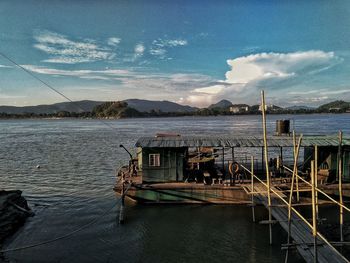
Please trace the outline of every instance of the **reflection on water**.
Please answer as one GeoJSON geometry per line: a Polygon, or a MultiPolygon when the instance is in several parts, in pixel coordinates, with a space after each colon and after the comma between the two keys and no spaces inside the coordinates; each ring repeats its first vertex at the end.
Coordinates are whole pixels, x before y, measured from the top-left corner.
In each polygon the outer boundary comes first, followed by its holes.
{"type": "MultiPolygon", "coordinates": [[[[228,136],[254,134],[261,134],[261,116],[227,116],[225,117],[195,117],[121,120],[107,121],[116,129],[112,130],[97,120],[0,120],[0,188],[9,189],[21,189],[36,213],[35,217],[29,219],[26,224],[8,243],[9,247],[16,247],[36,243],[66,234],[89,222],[114,205],[117,199],[112,191],[115,169],[129,158],[118,146],[121,142],[130,150],[139,136],[151,136],[158,132],[174,132],[186,135],[221,135],[228,136]],[[35,169],[39,163],[42,169],[35,169]]],[[[252,223],[249,207],[217,206],[190,206],[128,206],[126,224],[122,226],[118,225],[116,220],[117,210],[116,206],[107,216],[102,217],[97,223],[67,239],[43,246],[6,254],[4,259],[13,262],[202,262],[242,261],[247,262],[281,262],[285,257],[279,246],[286,241],[286,235],[275,225],[274,237],[275,245],[269,247],[266,226],[252,223]]],[[[268,127],[270,134],[274,131],[276,119],[287,118],[295,119],[294,125],[296,130],[305,134],[334,134],[341,128],[346,134],[350,134],[350,114],[334,115],[268,116],[268,127]]],[[[265,211],[259,208],[258,215],[262,219],[266,218],[265,211]]],[[[294,261],[298,263],[301,259],[295,254],[294,261]]]]}

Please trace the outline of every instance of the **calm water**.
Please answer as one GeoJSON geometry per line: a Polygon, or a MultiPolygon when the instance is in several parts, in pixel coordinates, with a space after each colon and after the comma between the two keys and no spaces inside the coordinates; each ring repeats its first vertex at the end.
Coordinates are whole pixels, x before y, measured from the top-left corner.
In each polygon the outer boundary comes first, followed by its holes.
{"type": "MultiPolygon", "coordinates": [[[[131,149],[139,136],[153,135],[157,132],[176,132],[185,135],[216,135],[261,134],[261,116],[228,116],[226,117],[195,117],[150,119],[139,119],[107,121],[114,129],[109,128],[97,120],[0,120],[0,188],[9,189],[21,189],[37,216],[29,219],[16,235],[5,244],[6,248],[25,246],[54,238],[70,232],[100,216],[107,209],[114,208],[95,224],[69,238],[46,245],[38,247],[6,254],[0,261],[11,262],[283,262],[284,254],[279,245],[286,242],[286,236],[278,226],[274,226],[274,246],[268,246],[268,226],[251,223],[250,209],[246,207],[220,206],[127,206],[127,223],[121,227],[117,222],[118,207],[113,207],[117,199],[112,190],[115,179],[115,169],[129,158],[119,147],[120,142],[131,149]],[[42,169],[35,169],[39,163],[42,169]]],[[[350,114],[333,115],[268,116],[268,128],[271,134],[274,130],[276,119],[293,118],[296,131],[306,134],[336,134],[339,129],[350,135],[350,114]]],[[[266,219],[265,211],[261,208],[257,210],[259,219],[266,219]]],[[[293,254],[293,262],[303,262],[297,254],[293,254]]]]}

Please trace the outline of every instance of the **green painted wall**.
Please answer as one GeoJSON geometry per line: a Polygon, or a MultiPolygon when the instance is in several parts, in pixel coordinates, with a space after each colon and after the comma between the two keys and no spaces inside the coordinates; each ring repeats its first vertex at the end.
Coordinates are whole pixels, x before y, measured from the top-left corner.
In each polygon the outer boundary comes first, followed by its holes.
{"type": "Polygon", "coordinates": [[[186,152],[186,148],[142,148],[142,182],[170,182],[183,181],[184,169],[184,160],[186,152]],[[149,166],[149,154],[160,154],[160,167],[155,167],[149,166]]]}

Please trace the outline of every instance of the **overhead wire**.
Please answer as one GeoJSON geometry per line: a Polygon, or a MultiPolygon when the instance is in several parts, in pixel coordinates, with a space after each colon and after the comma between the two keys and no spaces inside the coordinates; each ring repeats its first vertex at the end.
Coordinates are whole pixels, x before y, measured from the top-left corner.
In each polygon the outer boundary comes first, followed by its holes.
{"type": "MultiPolygon", "coordinates": [[[[40,246],[64,239],[69,237],[87,228],[95,223],[109,212],[120,202],[123,197],[122,195],[113,206],[108,209],[98,217],[97,217],[88,223],[78,228],[71,232],[61,236],[45,241],[30,245],[19,247],[0,250],[0,253],[12,252],[31,248],[40,246]]],[[[29,70],[22,66],[12,59],[0,51],[0,55],[7,60],[22,70],[35,79],[54,92],[58,94],[65,99],[70,102],[78,109],[82,110],[84,113],[88,111],[77,103],[61,92],[37,76],[29,70]]],[[[104,121],[98,118],[97,120],[113,130],[117,130],[115,127],[104,121]]],[[[130,183],[124,194],[128,191],[131,186],[130,183]]],[[[116,184],[121,180],[119,179],[116,184]]]]}
{"type": "MultiPolygon", "coordinates": [[[[0,55],[13,64],[22,70],[35,79],[54,92],[58,94],[65,99],[70,102],[78,109],[84,111],[82,112],[87,112],[89,111],[85,109],[75,101],[74,101],[64,94],[45,81],[40,78],[35,74],[18,63],[0,51],[0,55]]],[[[108,123],[109,122],[106,122],[101,119],[96,119],[99,121],[110,128],[111,128],[114,130],[116,130],[116,128],[108,123]]]]}
{"type": "MultiPolygon", "coordinates": [[[[20,247],[12,248],[1,250],[0,249],[0,253],[14,252],[16,251],[23,250],[40,246],[55,242],[72,236],[77,233],[83,230],[99,221],[99,220],[110,212],[114,207],[118,205],[121,200],[122,200],[123,196],[121,196],[113,206],[112,206],[99,216],[94,219],[88,223],[64,235],[48,240],[33,244],[20,247]]],[[[125,191],[124,195],[125,195],[127,191],[128,191],[132,184],[129,184],[125,191]]]]}

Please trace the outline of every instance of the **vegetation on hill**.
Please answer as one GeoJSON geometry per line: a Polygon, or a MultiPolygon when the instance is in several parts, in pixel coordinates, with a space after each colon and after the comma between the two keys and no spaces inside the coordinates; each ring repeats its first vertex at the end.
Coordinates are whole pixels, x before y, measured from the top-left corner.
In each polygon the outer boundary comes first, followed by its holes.
{"type": "Polygon", "coordinates": [[[322,105],[318,108],[317,107],[317,112],[345,112],[348,110],[350,110],[350,102],[346,102],[341,100],[336,100],[338,101],[335,101],[322,105]]]}
{"type": "Polygon", "coordinates": [[[99,118],[115,118],[120,119],[118,118],[135,117],[141,117],[142,115],[140,112],[135,109],[128,107],[127,103],[123,101],[118,101],[114,102],[106,102],[102,104],[95,106],[92,112],[92,116],[99,118]]]}
{"type": "MultiPolygon", "coordinates": [[[[110,118],[115,119],[141,117],[165,117],[188,116],[206,116],[231,115],[260,114],[259,105],[250,106],[245,104],[233,104],[227,100],[223,100],[206,108],[199,109],[195,108],[188,109],[189,106],[184,106],[183,111],[171,111],[171,109],[179,110],[179,107],[175,107],[172,103],[165,101],[161,102],[163,109],[168,111],[163,111],[157,108],[149,110],[151,106],[142,100],[142,106],[147,107],[148,111],[141,111],[136,109],[128,104],[127,101],[115,101],[96,103],[91,111],[83,112],[74,112],[60,109],[59,111],[46,113],[28,112],[23,112],[17,113],[18,109],[15,107],[10,107],[8,112],[1,112],[1,106],[0,109],[0,119],[9,118],[64,118],[68,117],[79,118],[110,118]],[[166,108],[167,105],[170,105],[170,109],[166,108]]],[[[273,105],[269,105],[267,108],[267,112],[271,114],[296,114],[319,113],[339,113],[350,112],[350,103],[339,100],[322,105],[317,108],[313,108],[305,106],[301,107],[294,107],[284,108],[273,105]]],[[[84,101],[85,104],[94,105],[95,102],[89,101],[84,101]]],[[[68,105],[64,105],[67,110],[70,106],[68,105]]],[[[132,103],[135,103],[139,101],[133,100],[132,103]]],[[[44,105],[46,107],[50,108],[50,105],[44,105]]],[[[40,110],[43,105],[39,105],[40,110]]],[[[37,106],[31,106],[30,108],[34,108],[37,106]]],[[[57,104],[53,104],[57,107],[57,104]]],[[[28,110],[29,108],[24,108],[28,110]]]]}

